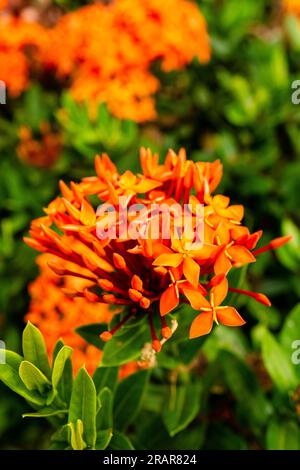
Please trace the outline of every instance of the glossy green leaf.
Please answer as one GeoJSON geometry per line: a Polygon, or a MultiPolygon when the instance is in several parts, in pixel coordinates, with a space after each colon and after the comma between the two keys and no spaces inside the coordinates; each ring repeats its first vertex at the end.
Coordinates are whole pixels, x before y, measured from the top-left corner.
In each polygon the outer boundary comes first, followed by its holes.
{"type": "Polygon", "coordinates": [[[119,371],[118,367],[101,367],[96,369],[93,375],[93,380],[96,388],[97,394],[105,387],[111,388],[109,389],[113,392],[114,392],[117,385],[118,379],[119,371]]]}
{"type": "Polygon", "coordinates": [[[52,367],[53,365],[55,360],[58,353],[62,348],[64,345],[64,343],[62,339],[59,339],[56,343],[54,349],[53,348],[52,361],[52,367]]]}
{"type": "Polygon", "coordinates": [[[63,346],[58,352],[54,362],[52,373],[52,385],[54,389],[56,389],[62,377],[67,360],[71,357],[73,349],[67,346],[63,346]]]}
{"type": "Polygon", "coordinates": [[[265,331],[262,344],[262,353],[265,366],[274,383],[281,392],[285,393],[294,390],[298,384],[298,380],[291,359],[279,344],[271,333],[266,330],[265,331]]]}
{"type": "Polygon", "coordinates": [[[233,394],[238,404],[238,411],[244,421],[250,423],[251,426],[261,426],[266,423],[273,411],[271,404],[267,400],[257,381],[257,380],[253,372],[248,365],[239,358],[227,351],[220,351],[218,358],[216,360],[221,363],[224,373],[224,380],[230,390],[233,394]]]}
{"type": "Polygon", "coordinates": [[[289,313],[285,319],[279,337],[280,343],[286,352],[286,353],[291,355],[293,351],[293,342],[299,340],[300,322],[300,302],[289,313]]]}
{"type": "Polygon", "coordinates": [[[285,419],[272,419],[268,426],[266,436],[266,446],[268,450],[300,450],[300,442],[299,425],[296,421],[285,419]]]}
{"type": "Polygon", "coordinates": [[[89,447],[93,448],[96,441],[96,390],[93,381],[85,369],[86,368],[81,368],[77,374],[73,386],[68,417],[69,423],[76,423],[79,419],[83,424],[83,430],[84,439],[89,447]]]}
{"type": "Polygon", "coordinates": [[[23,332],[22,341],[24,359],[32,363],[49,379],[51,378],[51,370],[49,364],[47,352],[44,339],[39,329],[35,327],[32,323],[28,322],[23,332]]]}
{"type": "Polygon", "coordinates": [[[101,350],[103,349],[105,343],[101,340],[100,335],[103,332],[107,330],[107,324],[95,323],[94,324],[90,324],[81,326],[75,329],[76,333],[77,333],[86,341],[101,350]]]}
{"type": "Polygon", "coordinates": [[[99,399],[100,406],[99,410],[97,414],[96,425],[97,429],[107,429],[112,428],[113,424],[113,394],[109,388],[105,387],[101,391],[98,396],[98,401],[99,399]]]}
{"type": "Polygon", "coordinates": [[[33,364],[27,361],[22,361],[19,368],[19,374],[21,379],[26,387],[30,390],[36,390],[42,394],[46,391],[47,387],[50,387],[50,383],[46,376],[33,364]]]}
{"type": "Polygon", "coordinates": [[[108,446],[109,445],[113,434],[112,429],[107,429],[105,430],[101,430],[97,432],[97,436],[95,448],[97,450],[105,450],[108,446]]]}
{"type": "Polygon", "coordinates": [[[202,392],[201,386],[198,382],[194,384],[178,385],[172,385],[168,390],[168,394],[165,400],[165,406],[163,410],[163,421],[170,435],[173,436],[187,427],[190,423],[197,415],[200,409],[202,392]]]}
{"type": "Polygon", "coordinates": [[[33,391],[29,391],[20,378],[18,370],[8,364],[0,364],[0,380],[13,391],[21,396],[29,402],[39,406],[44,405],[45,401],[37,392],[33,391]]]}
{"type": "Polygon", "coordinates": [[[106,343],[103,350],[103,354],[101,362],[102,367],[118,366],[138,359],[146,342],[149,341],[148,332],[149,328],[143,318],[142,320],[129,322],[127,325],[120,329],[120,332],[117,332],[110,341],[106,343]]]}

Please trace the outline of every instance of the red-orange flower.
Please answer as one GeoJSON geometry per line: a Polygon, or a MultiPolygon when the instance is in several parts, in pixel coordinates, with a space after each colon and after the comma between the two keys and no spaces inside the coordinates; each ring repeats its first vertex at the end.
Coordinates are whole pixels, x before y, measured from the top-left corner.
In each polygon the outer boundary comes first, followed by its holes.
{"type": "Polygon", "coordinates": [[[37,52],[47,40],[47,32],[42,26],[35,22],[29,22],[22,19],[8,15],[0,16],[0,80],[4,81],[11,96],[16,97],[28,87],[31,67],[35,66],[37,59],[37,52]]]}
{"type": "Polygon", "coordinates": [[[45,168],[53,166],[57,160],[61,151],[62,145],[62,138],[60,134],[52,131],[49,124],[45,122],[40,125],[40,138],[34,138],[33,135],[32,130],[26,126],[22,126],[19,130],[19,143],[17,149],[17,154],[21,160],[27,164],[38,167],[45,168]]]}
{"type": "Polygon", "coordinates": [[[194,308],[203,312],[193,320],[190,331],[190,338],[198,337],[210,333],[214,321],[218,324],[220,323],[226,326],[242,326],[245,322],[234,307],[226,306],[221,305],[228,293],[228,280],[224,277],[214,285],[213,278],[212,283],[213,287],[211,288],[209,301],[199,293],[189,298],[190,301],[193,308],[194,308]]]}
{"type": "Polygon", "coordinates": [[[230,200],[224,195],[211,195],[221,178],[222,168],[220,162],[209,163],[188,161],[183,148],[177,154],[170,149],[163,164],[159,164],[157,156],[153,156],[150,150],[141,149],[142,174],[135,175],[128,171],[121,175],[106,154],[95,159],[96,175],[82,179],[78,184],[60,184],[61,196],[55,199],[45,210],[46,216],[33,221],[27,243],[39,251],[51,253],[68,263],[51,263],[50,267],[59,275],[79,277],[91,283],[88,287],[80,287],[72,294],[90,301],[123,306],[127,313],[112,330],[103,334],[101,339],[108,340],[133,316],[146,314],[149,321],[153,347],[159,352],[161,345],[153,321],[155,314],[161,317],[161,336],[167,340],[172,333],[165,316],[182,303],[189,303],[193,309],[202,311],[192,323],[191,337],[199,336],[209,331],[214,320],[225,325],[239,325],[244,322],[233,307],[221,305],[228,290],[249,296],[266,305],[271,304],[265,295],[228,287],[227,274],[231,270],[256,261],[255,257],[264,251],[275,248],[286,242],[287,238],[275,240],[265,247],[254,250],[263,232],[251,233],[242,223],[244,208],[239,205],[230,205],[230,200]],[[101,204],[96,211],[95,196],[101,204]],[[127,223],[124,225],[124,211],[127,215],[127,223]],[[165,231],[166,220],[169,231],[165,231]],[[107,213],[102,209],[110,207],[107,213]]]}
{"type": "Polygon", "coordinates": [[[140,122],[156,118],[154,95],[160,87],[159,81],[153,74],[151,69],[155,61],[160,61],[162,69],[167,72],[184,68],[196,57],[202,64],[210,59],[210,46],[204,18],[196,4],[188,0],[116,0],[107,4],[99,3],[79,8],[62,16],[54,26],[47,28],[39,22],[39,15],[30,19],[26,16],[15,17],[10,13],[0,14],[0,79],[6,83],[11,96],[17,96],[28,87],[30,73],[41,73],[52,71],[60,81],[69,83],[72,96],[80,102],[88,102],[92,112],[101,103],[106,103],[110,111],[118,117],[131,119],[140,122]]]}
{"type": "Polygon", "coordinates": [[[101,351],[94,346],[87,344],[81,336],[76,333],[75,329],[86,324],[102,322],[110,322],[112,315],[107,304],[96,304],[85,299],[81,298],[73,298],[70,294],[79,288],[88,287],[91,283],[83,279],[65,276],[61,277],[56,274],[49,268],[48,263],[60,262],[55,257],[46,254],[38,257],[37,262],[40,269],[40,275],[30,284],[29,289],[31,300],[28,313],[25,318],[26,321],[30,321],[38,326],[44,336],[48,353],[51,359],[54,347],[58,339],[62,339],[65,343],[73,348],[73,365],[75,373],[84,363],[89,373],[93,373],[100,361],[101,357],[101,351]]]}
{"type": "Polygon", "coordinates": [[[142,0],[116,0],[106,5],[100,3],[81,8],[64,16],[51,32],[51,39],[42,54],[45,64],[55,69],[59,77],[70,77],[72,94],[78,101],[105,102],[113,114],[121,118],[129,118],[139,122],[152,119],[156,116],[153,95],[159,89],[159,82],[150,71],[153,62],[160,59],[163,70],[168,71],[184,68],[196,56],[202,63],[210,59],[210,48],[205,21],[196,5],[186,0],[142,0]]]}
{"type": "Polygon", "coordinates": [[[300,4],[298,0],[283,0],[283,8],[285,12],[289,14],[293,14],[299,17],[300,19],[300,4]]]}

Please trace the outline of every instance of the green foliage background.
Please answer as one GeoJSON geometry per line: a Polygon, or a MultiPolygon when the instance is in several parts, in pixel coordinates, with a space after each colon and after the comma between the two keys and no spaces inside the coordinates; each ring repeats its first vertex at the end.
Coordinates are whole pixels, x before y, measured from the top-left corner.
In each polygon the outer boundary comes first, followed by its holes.
{"type": "MultiPolygon", "coordinates": [[[[141,329],[141,344],[127,345],[130,331],[121,332],[114,340],[124,344],[123,353],[111,354],[116,346],[112,341],[104,352],[105,367],[97,371],[93,382],[82,369],[74,383],[67,419],[60,403],[50,400],[54,392],[53,377],[34,372],[39,388],[34,409],[45,415],[49,406],[60,411],[48,420],[21,419],[22,413],[28,412],[29,406],[1,384],[0,391],[0,448],[48,448],[53,429],[61,425],[60,431],[52,438],[52,447],[95,445],[99,448],[188,449],[300,449],[300,431],[299,422],[300,394],[294,393],[300,383],[300,365],[292,365],[293,341],[300,339],[300,235],[299,224],[300,191],[300,107],[291,103],[292,82],[300,77],[300,26],[293,17],[283,18],[279,12],[279,2],[244,0],[204,0],[198,3],[207,20],[213,48],[212,61],[205,66],[194,63],[184,71],[162,75],[158,63],[154,69],[162,84],[157,99],[158,121],[139,126],[132,122],[120,121],[110,115],[104,106],[99,107],[98,116],[91,122],[86,107],[75,104],[67,93],[43,88],[42,84],[36,83],[19,99],[0,107],[0,201],[1,223],[0,262],[0,338],[5,340],[7,348],[22,353],[20,337],[28,302],[27,285],[36,276],[35,255],[22,241],[32,218],[41,215],[41,209],[56,195],[59,177],[69,181],[92,173],[94,154],[105,150],[122,170],[138,168],[138,148],[146,144],[163,155],[170,146],[176,150],[184,145],[190,158],[212,161],[219,157],[224,165],[224,176],[221,188],[234,202],[245,204],[247,225],[254,230],[264,227],[264,241],[282,235],[293,234],[293,242],[279,250],[276,256],[272,253],[262,255],[241,283],[268,294],[274,306],[266,308],[253,301],[236,297],[232,300],[247,319],[247,327],[237,330],[216,327],[208,338],[190,342],[186,340],[188,312],[179,312],[180,328],[158,357],[158,366],[150,372],[141,371],[119,384],[115,381],[117,366],[128,359],[128,354],[138,356],[143,340],[143,324],[127,327],[141,329]],[[41,121],[46,119],[63,132],[65,145],[60,159],[53,169],[40,170],[21,163],[16,154],[17,134],[20,125],[25,124],[37,132],[41,121]],[[96,436],[86,414],[79,416],[77,403],[82,397],[83,389],[87,390],[91,405],[98,407],[96,436]],[[49,403],[39,402],[39,395],[45,397],[46,391],[49,403]]],[[[25,383],[36,361],[23,351],[24,357],[10,357],[13,371],[23,360],[22,372],[25,383]]],[[[69,361],[68,349],[64,349],[65,362],[69,361]]],[[[59,345],[57,351],[68,346],[59,345]]]]}

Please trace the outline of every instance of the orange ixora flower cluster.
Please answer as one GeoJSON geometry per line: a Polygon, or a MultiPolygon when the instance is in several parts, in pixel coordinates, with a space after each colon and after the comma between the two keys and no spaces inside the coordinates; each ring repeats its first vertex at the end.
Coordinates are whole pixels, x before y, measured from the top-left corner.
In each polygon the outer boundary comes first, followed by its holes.
{"type": "Polygon", "coordinates": [[[12,97],[16,97],[27,88],[29,82],[30,70],[37,62],[36,53],[40,49],[47,39],[47,35],[45,30],[42,26],[35,22],[28,22],[19,17],[16,17],[0,12],[0,80],[5,82],[8,92],[12,97]]]}
{"type": "Polygon", "coordinates": [[[75,330],[78,327],[87,324],[102,322],[106,323],[111,320],[112,314],[107,304],[95,304],[83,298],[73,298],[67,295],[64,290],[75,289],[82,289],[90,287],[93,283],[85,279],[66,276],[62,277],[57,275],[49,268],[48,263],[55,262],[55,257],[47,254],[38,257],[37,262],[40,269],[40,274],[37,278],[29,287],[29,291],[31,298],[31,302],[25,320],[30,321],[39,327],[44,336],[49,356],[51,359],[55,343],[61,338],[65,343],[73,348],[73,364],[75,373],[84,363],[89,373],[93,373],[101,358],[101,351],[94,346],[87,344],[75,330]]]}
{"type": "Polygon", "coordinates": [[[208,61],[210,57],[210,47],[205,21],[196,4],[188,0],[115,0],[108,3],[99,3],[80,8],[62,16],[54,26],[47,28],[38,23],[38,18],[15,17],[8,13],[0,14],[0,78],[6,82],[11,96],[17,96],[27,87],[31,64],[36,71],[51,70],[63,81],[69,83],[72,95],[79,101],[88,101],[92,107],[104,101],[112,113],[118,117],[132,119],[138,122],[154,119],[156,115],[153,96],[159,87],[159,82],[150,70],[155,61],[160,61],[162,69],[166,72],[183,68],[195,58],[202,62],[208,61]]]}
{"type": "Polygon", "coordinates": [[[197,6],[189,0],[115,0],[106,5],[100,3],[82,8],[64,16],[53,30],[48,50],[44,51],[44,56],[48,64],[56,69],[58,75],[71,78],[71,91],[75,98],[81,101],[87,100],[106,103],[113,114],[121,118],[129,118],[139,122],[155,118],[155,107],[152,95],[159,89],[159,83],[149,69],[155,60],[160,60],[163,71],[168,71],[184,68],[195,56],[202,62],[209,61],[210,50],[205,21],[197,6]]]}
{"type": "Polygon", "coordinates": [[[283,8],[285,12],[289,14],[293,14],[299,17],[300,19],[300,4],[299,0],[283,0],[283,8]]]}
{"type": "Polygon", "coordinates": [[[246,323],[233,306],[222,305],[229,291],[247,295],[268,306],[270,302],[264,294],[251,292],[229,287],[227,276],[229,271],[256,261],[256,256],[265,251],[283,245],[289,238],[278,238],[262,248],[254,249],[263,232],[250,233],[247,227],[242,225],[244,210],[242,205],[231,205],[228,197],[213,193],[222,177],[222,166],[220,162],[195,162],[188,160],[183,149],[177,154],[170,149],[163,164],[159,163],[158,156],[149,150],[141,149],[142,174],[135,175],[129,171],[119,174],[114,164],[105,154],[95,158],[96,176],[84,178],[78,185],[71,181],[70,188],[64,182],[60,183],[61,194],[45,210],[46,215],[33,221],[30,232],[31,238],[24,239],[28,245],[40,251],[58,256],[58,261],[50,263],[50,267],[59,275],[73,276],[91,282],[90,286],[74,289],[71,294],[96,303],[100,302],[124,307],[127,313],[113,329],[102,334],[102,340],[110,340],[115,332],[133,316],[147,315],[151,331],[153,348],[158,352],[162,346],[154,324],[154,316],[160,317],[162,337],[167,340],[173,332],[166,322],[166,315],[174,311],[181,303],[189,303],[196,313],[190,328],[190,339],[210,333],[214,322],[229,326],[239,326],[246,323]],[[186,213],[179,213],[182,206],[186,213]],[[99,205],[96,211],[95,198],[99,205]],[[169,231],[165,230],[166,220],[169,231]]]}

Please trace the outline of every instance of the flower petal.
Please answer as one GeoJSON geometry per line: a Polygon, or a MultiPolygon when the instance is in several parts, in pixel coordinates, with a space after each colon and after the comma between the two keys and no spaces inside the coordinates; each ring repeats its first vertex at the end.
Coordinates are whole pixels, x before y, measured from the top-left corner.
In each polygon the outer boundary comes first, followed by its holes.
{"type": "Polygon", "coordinates": [[[191,339],[199,337],[207,334],[211,331],[213,323],[213,314],[209,312],[207,313],[202,313],[195,318],[191,325],[189,334],[189,338],[191,339]]]}
{"type": "Polygon", "coordinates": [[[161,266],[178,267],[181,263],[183,260],[183,255],[181,254],[169,253],[171,254],[163,254],[159,256],[154,260],[153,265],[156,266],[161,266]]]}
{"type": "Polygon", "coordinates": [[[227,274],[230,269],[231,269],[232,265],[225,253],[225,250],[222,250],[219,255],[218,255],[214,265],[214,271],[216,275],[223,274],[227,274]]]}
{"type": "Polygon", "coordinates": [[[87,226],[94,225],[96,221],[96,215],[94,210],[90,203],[85,199],[83,199],[82,202],[81,208],[80,221],[85,225],[89,225],[87,226]]]}
{"type": "Polygon", "coordinates": [[[179,297],[178,297],[176,292],[175,285],[172,284],[172,285],[167,288],[163,293],[161,296],[160,301],[160,312],[161,316],[165,315],[171,311],[176,308],[179,303],[179,297]]]}
{"type": "Polygon", "coordinates": [[[226,326],[241,326],[246,323],[243,318],[242,318],[234,307],[229,307],[225,306],[227,307],[220,307],[216,309],[217,314],[217,318],[220,323],[226,326]]]}
{"type": "Polygon", "coordinates": [[[200,267],[199,266],[191,257],[187,256],[184,258],[183,265],[183,273],[187,280],[195,287],[197,287],[199,282],[200,271],[200,267]]]}
{"type": "Polygon", "coordinates": [[[146,193],[160,186],[163,183],[149,179],[144,179],[134,186],[134,190],[138,193],[146,193]]]}
{"type": "Polygon", "coordinates": [[[202,308],[211,308],[211,306],[209,302],[197,289],[193,289],[188,287],[183,287],[182,290],[186,298],[187,298],[191,305],[193,309],[198,310],[202,308]]]}
{"type": "Polygon", "coordinates": [[[255,257],[252,254],[246,247],[239,245],[234,245],[227,249],[230,256],[231,256],[235,264],[242,265],[254,262],[256,261],[255,257]]]}
{"type": "Polygon", "coordinates": [[[215,286],[211,289],[211,300],[213,295],[213,300],[214,306],[219,306],[223,302],[227,295],[228,291],[228,281],[226,277],[222,278],[220,278],[220,282],[215,286]]]}

